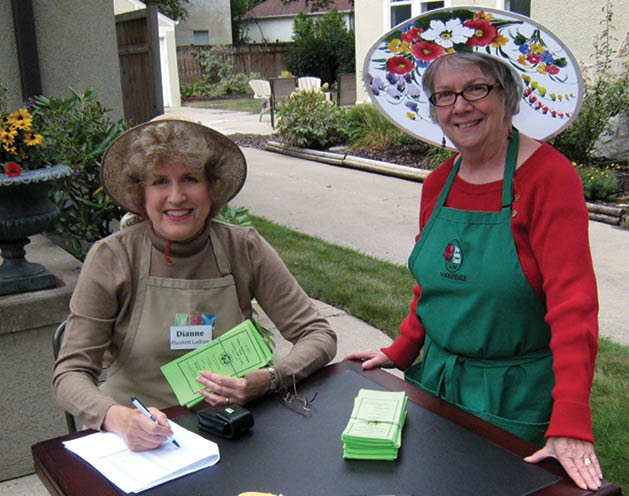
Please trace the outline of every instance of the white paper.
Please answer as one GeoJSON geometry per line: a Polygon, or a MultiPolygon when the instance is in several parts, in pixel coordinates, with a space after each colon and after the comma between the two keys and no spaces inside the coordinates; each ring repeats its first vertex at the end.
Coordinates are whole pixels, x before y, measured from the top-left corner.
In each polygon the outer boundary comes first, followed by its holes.
{"type": "Polygon", "coordinates": [[[129,493],[137,493],[215,464],[220,460],[218,445],[176,424],[171,422],[174,437],[180,445],[180,449],[170,442],[166,442],[154,450],[138,452],[129,450],[121,437],[116,434],[107,432],[100,432],[62,443],[66,448],[82,458],[123,491],[129,493]]]}

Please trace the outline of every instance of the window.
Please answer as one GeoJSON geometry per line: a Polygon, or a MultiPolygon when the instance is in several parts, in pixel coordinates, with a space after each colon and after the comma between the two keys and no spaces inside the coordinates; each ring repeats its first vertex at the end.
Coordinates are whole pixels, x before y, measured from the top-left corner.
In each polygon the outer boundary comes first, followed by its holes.
{"type": "Polygon", "coordinates": [[[421,11],[422,13],[425,12],[436,9],[441,8],[445,6],[443,1],[422,1],[421,3],[420,1],[421,11]]]}
{"type": "Polygon", "coordinates": [[[521,14],[526,16],[530,16],[530,0],[505,0],[505,10],[521,14]]]}
{"type": "Polygon", "coordinates": [[[193,30],[193,44],[198,45],[206,45],[210,44],[209,35],[209,31],[207,30],[193,30]]]}
{"type": "Polygon", "coordinates": [[[388,0],[389,6],[389,10],[388,14],[389,18],[389,24],[387,30],[413,17],[425,12],[446,6],[449,2],[441,1],[404,0],[388,0]]]}

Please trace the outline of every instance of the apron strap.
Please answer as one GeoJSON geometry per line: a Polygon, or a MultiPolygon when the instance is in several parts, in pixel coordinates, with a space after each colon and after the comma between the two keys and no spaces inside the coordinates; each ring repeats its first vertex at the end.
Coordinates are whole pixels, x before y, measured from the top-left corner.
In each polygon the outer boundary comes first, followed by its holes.
{"type": "Polygon", "coordinates": [[[519,145],[519,133],[516,128],[512,128],[512,135],[509,141],[507,152],[503,182],[502,208],[511,207],[513,195],[513,180],[516,168],[519,145]]]}
{"type": "Polygon", "coordinates": [[[214,254],[219,272],[223,276],[231,274],[231,267],[229,261],[223,248],[213,228],[210,228],[210,241],[214,254]]]}

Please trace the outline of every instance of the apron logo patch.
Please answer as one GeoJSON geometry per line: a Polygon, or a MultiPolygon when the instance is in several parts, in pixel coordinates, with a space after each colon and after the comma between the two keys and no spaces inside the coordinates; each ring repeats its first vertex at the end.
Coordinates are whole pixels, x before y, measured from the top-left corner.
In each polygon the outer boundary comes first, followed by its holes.
{"type": "Polygon", "coordinates": [[[462,249],[457,239],[452,239],[446,246],[444,250],[443,255],[445,262],[445,267],[448,273],[440,273],[443,277],[460,279],[461,280],[465,280],[465,276],[460,276],[452,277],[462,267],[464,259],[464,255],[462,249]]]}

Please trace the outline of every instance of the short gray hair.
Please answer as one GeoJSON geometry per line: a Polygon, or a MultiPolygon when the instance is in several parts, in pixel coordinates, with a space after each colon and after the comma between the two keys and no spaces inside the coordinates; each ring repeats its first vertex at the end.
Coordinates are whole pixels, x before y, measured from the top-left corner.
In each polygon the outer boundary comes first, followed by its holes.
{"type": "MultiPolygon", "coordinates": [[[[425,93],[429,96],[434,94],[436,74],[440,67],[445,64],[456,67],[471,65],[476,65],[484,75],[493,78],[501,85],[505,112],[511,116],[516,115],[519,111],[519,106],[523,93],[523,86],[522,79],[513,68],[493,57],[475,52],[459,52],[441,56],[432,62],[423,73],[422,80],[422,86],[425,93]]],[[[430,104],[430,116],[436,123],[436,107],[430,104]]]]}

